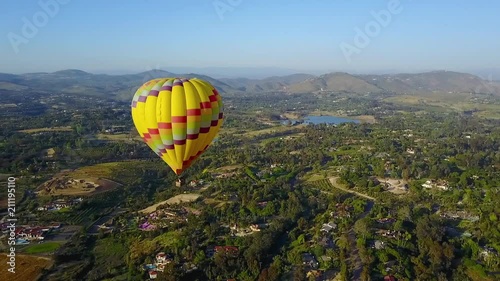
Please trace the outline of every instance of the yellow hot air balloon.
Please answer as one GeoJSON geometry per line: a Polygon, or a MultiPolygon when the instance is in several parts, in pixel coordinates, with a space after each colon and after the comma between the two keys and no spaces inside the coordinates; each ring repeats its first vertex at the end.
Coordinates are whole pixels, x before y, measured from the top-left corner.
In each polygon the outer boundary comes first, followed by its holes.
{"type": "Polygon", "coordinates": [[[168,164],[178,176],[194,162],[209,146],[221,127],[223,119],[222,100],[216,89],[208,82],[195,78],[190,79],[180,78],[159,78],[146,82],[136,91],[131,104],[133,121],[140,135],[150,148],[168,164]]]}

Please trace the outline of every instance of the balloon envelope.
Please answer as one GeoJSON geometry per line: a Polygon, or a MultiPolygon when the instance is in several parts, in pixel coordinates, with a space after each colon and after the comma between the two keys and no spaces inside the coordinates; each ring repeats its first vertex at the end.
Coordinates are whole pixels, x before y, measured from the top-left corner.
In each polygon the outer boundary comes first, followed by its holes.
{"type": "Polygon", "coordinates": [[[218,132],[222,123],[223,117],[221,96],[211,84],[203,80],[195,78],[191,79],[177,78],[159,78],[146,82],[136,91],[131,104],[133,121],[140,135],[150,148],[168,164],[178,176],[193,163],[208,147],[218,132]]]}

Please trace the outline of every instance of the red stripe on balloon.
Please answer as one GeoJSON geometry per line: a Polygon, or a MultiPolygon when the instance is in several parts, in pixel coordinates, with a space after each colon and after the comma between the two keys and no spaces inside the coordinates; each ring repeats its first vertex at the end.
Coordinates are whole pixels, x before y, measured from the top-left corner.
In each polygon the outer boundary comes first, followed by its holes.
{"type": "Polygon", "coordinates": [[[210,131],[210,127],[206,127],[204,128],[200,128],[200,133],[208,133],[210,131]]]}
{"type": "Polygon", "coordinates": [[[211,103],[212,102],[202,102],[201,101],[200,106],[202,109],[207,109],[212,108],[211,103]]]}
{"type": "Polygon", "coordinates": [[[173,116],[171,117],[172,123],[186,123],[187,121],[187,116],[173,116]]]}
{"type": "Polygon", "coordinates": [[[182,145],[186,144],[186,140],[185,139],[183,140],[174,140],[174,145],[182,145]]]}
{"type": "Polygon", "coordinates": [[[187,135],[186,139],[190,140],[194,140],[198,138],[199,134],[187,134],[187,135]]]}
{"type": "Polygon", "coordinates": [[[187,116],[200,116],[201,114],[201,109],[187,109],[187,116]]]}
{"type": "Polygon", "coordinates": [[[213,102],[217,101],[217,97],[214,95],[210,95],[209,98],[210,101],[213,102]]]}
{"type": "Polygon", "coordinates": [[[158,128],[161,129],[172,129],[172,124],[169,122],[158,122],[158,128]]]}
{"type": "Polygon", "coordinates": [[[148,130],[149,134],[153,135],[157,135],[159,134],[159,130],[157,129],[148,128],[148,130]]]}

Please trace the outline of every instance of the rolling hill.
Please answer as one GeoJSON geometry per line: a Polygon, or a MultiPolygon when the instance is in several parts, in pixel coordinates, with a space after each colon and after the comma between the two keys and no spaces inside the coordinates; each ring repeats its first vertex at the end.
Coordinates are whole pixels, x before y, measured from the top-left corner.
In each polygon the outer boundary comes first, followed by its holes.
{"type": "Polygon", "coordinates": [[[359,78],[347,73],[336,72],[334,73],[325,74],[318,77],[308,79],[302,82],[294,84],[289,87],[289,92],[299,93],[321,91],[341,92],[362,94],[369,93],[378,93],[383,91],[382,89],[359,78]]]}
{"type": "Polygon", "coordinates": [[[116,75],[94,74],[74,69],[70,69],[49,73],[28,73],[19,75],[0,73],[0,90],[19,92],[31,90],[45,92],[65,93],[102,96],[113,99],[128,101],[140,85],[149,80],[161,77],[182,77],[191,78],[196,77],[209,81],[222,93],[252,93],[277,91],[290,93],[333,92],[357,94],[378,93],[384,93],[410,95],[424,95],[436,93],[447,95],[459,93],[480,93],[500,95],[500,83],[484,80],[471,74],[446,71],[436,71],[423,73],[409,74],[374,75],[353,75],[341,72],[330,73],[319,76],[315,76],[308,74],[295,74],[283,76],[275,76],[263,79],[233,78],[227,78],[215,79],[209,76],[194,73],[178,74],[162,70],[153,70],[136,74],[116,75]]]}

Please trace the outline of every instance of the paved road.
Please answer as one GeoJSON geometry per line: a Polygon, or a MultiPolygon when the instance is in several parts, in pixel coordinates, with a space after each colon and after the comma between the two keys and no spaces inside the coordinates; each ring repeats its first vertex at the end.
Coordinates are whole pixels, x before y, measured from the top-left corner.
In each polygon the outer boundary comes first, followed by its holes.
{"type": "Polygon", "coordinates": [[[346,192],[360,196],[373,201],[376,201],[376,198],[372,197],[368,195],[351,190],[345,188],[339,185],[337,182],[338,177],[333,177],[329,178],[330,183],[336,188],[346,192]]]}
{"type": "MultiPolygon", "coordinates": [[[[349,244],[351,250],[350,254],[349,259],[351,265],[352,275],[352,280],[361,280],[361,274],[363,269],[363,265],[356,243],[356,235],[352,227],[348,232],[348,236],[349,244]]],[[[331,182],[332,186],[343,191],[365,198],[370,200],[365,208],[365,211],[359,216],[358,220],[366,217],[369,213],[373,207],[376,199],[368,195],[354,191],[344,188],[337,183],[338,177],[332,177],[328,179],[331,182]]]]}
{"type": "MultiPolygon", "coordinates": [[[[351,253],[349,259],[351,263],[352,271],[352,280],[361,280],[361,275],[363,268],[363,263],[360,256],[356,243],[356,235],[353,228],[351,228],[348,233],[349,243],[351,249],[351,253]]],[[[365,212],[359,216],[358,220],[366,217],[370,212],[374,205],[374,201],[369,201],[365,208],[365,212]]]]}

